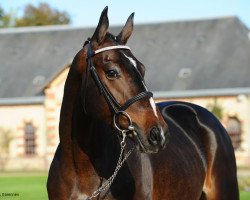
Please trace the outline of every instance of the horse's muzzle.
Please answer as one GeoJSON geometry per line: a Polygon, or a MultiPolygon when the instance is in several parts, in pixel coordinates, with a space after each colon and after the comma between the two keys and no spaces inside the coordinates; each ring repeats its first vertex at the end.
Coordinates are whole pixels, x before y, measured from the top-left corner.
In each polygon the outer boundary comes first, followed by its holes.
{"type": "Polygon", "coordinates": [[[166,130],[164,131],[161,127],[153,126],[149,131],[147,135],[147,137],[143,136],[142,131],[136,127],[136,131],[133,131],[133,134],[129,134],[130,138],[137,144],[138,151],[139,150],[143,153],[151,154],[152,153],[156,153],[160,150],[164,149],[166,146],[169,140],[169,135],[168,130],[166,130]]]}

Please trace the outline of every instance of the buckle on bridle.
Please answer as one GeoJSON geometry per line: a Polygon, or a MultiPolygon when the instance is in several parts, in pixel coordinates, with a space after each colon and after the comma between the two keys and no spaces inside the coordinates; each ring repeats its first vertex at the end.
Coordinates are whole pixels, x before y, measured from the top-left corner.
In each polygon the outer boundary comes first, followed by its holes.
{"type": "Polygon", "coordinates": [[[127,112],[123,111],[119,111],[115,113],[113,117],[113,121],[115,128],[119,131],[123,133],[127,133],[129,131],[134,131],[135,129],[135,127],[133,126],[131,118],[127,112]],[[119,125],[119,121],[116,120],[119,120],[118,117],[124,116],[128,121],[128,127],[125,129],[124,129],[120,126],[119,125]]]}

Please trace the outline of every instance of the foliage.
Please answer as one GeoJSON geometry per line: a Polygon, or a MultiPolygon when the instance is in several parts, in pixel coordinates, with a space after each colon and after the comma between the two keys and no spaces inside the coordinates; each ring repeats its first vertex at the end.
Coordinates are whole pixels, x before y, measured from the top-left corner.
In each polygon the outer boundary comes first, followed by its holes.
{"type": "Polygon", "coordinates": [[[239,189],[242,191],[246,191],[250,192],[250,177],[239,177],[238,179],[239,189]]]}
{"type": "Polygon", "coordinates": [[[0,127],[0,170],[3,170],[5,167],[5,165],[9,155],[9,147],[10,143],[13,138],[12,133],[9,129],[5,129],[0,127]]]}
{"type": "Polygon", "coordinates": [[[220,120],[222,120],[223,116],[223,110],[222,106],[218,104],[217,99],[218,98],[214,98],[214,102],[213,103],[208,105],[207,108],[220,120]]]}
{"type": "Polygon", "coordinates": [[[25,7],[23,15],[20,17],[16,17],[13,12],[12,14],[11,12],[7,13],[4,10],[0,5],[0,28],[13,27],[32,26],[53,25],[69,24],[70,22],[70,18],[69,14],[65,11],[60,11],[56,9],[50,7],[49,4],[45,3],[41,3],[37,6],[35,6],[31,4],[27,4],[25,7]]]}
{"type": "Polygon", "coordinates": [[[243,200],[249,200],[250,198],[250,177],[248,176],[244,176],[246,177],[238,177],[238,181],[240,192],[240,199],[243,200]]]}
{"type": "Polygon", "coordinates": [[[11,13],[7,13],[3,10],[4,9],[0,7],[0,28],[9,27],[11,26],[11,21],[12,17],[11,13]]]}
{"type": "Polygon", "coordinates": [[[60,11],[56,9],[51,8],[48,3],[40,3],[37,7],[31,4],[28,4],[25,8],[23,17],[19,18],[15,20],[15,25],[16,27],[25,26],[35,26],[50,25],[69,24],[70,22],[70,18],[68,13],[64,11],[60,11]]]}
{"type": "Polygon", "coordinates": [[[9,153],[9,146],[12,139],[13,139],[11,131],[9,129],[5,129],[0,127],[0,155],[5,155],[9,153]]]}

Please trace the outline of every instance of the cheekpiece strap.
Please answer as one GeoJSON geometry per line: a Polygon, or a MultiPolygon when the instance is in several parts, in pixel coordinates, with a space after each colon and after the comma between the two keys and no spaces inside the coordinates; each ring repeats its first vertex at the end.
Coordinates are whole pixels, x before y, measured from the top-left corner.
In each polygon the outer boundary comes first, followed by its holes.
{"type": "MultiPolygon", "coordinates": [[[[123,45],[110,46],[106,47],[96,50],[93,53],[92,48],[92,44],[90,40],[89,40],[85,42],[85,45],[88,45],[87,56],[87,68],[85,82],[84,84],[85,88],[84,92],[82,92],[83,96],[83,102],[85,113],[86,113],[85,103],[86,99],[86,93],[87,89],[88,79],[90,72],[91,72],[92,77],[96,83],[98,88],[100,92],[100,94],[103,94],[111,110],[115,113],[119,112],[120,111],[124,111],[130,106],[134,103],[146,97],[150,98],[154,95],[152,93],[146,90],[146,91],[140,93],[133,97],[129,99],[122,105],[119,104],[110,92],[105,86],[98,75],[94,66],[92,62],[92,57],[99,53],[106,51],[118,49],[125,49],[130,50],[130,47],[123,45]]],[[[143,79],[140,74],[141,73],[137,72],[138,73],[140,78],[143,82],[143,79]]],[[[82,83],[82,87],[83,89],[83,85],[82,83]]]]}

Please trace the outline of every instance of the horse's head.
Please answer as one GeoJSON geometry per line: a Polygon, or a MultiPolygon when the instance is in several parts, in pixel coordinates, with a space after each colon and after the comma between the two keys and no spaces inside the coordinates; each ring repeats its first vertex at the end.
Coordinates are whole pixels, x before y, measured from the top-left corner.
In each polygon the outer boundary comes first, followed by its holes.
{"type": "Polygon", "coordinates": [[[142,152],[149,153],[157,152],[165,147],[168,139],[168,128],[153,100],[152,93],[148,91],[144,81],[145,68],[142,63],[137,60],[125,44],[131,35],[133,30],[133,20],[134,14],[131,14],[121,32],[116,37],[107,31],[109,24],[107,14],[107,6],[102,13],[97,27],[92,37],[85,44],[83,48],[77,57],[77,62],[85,62],[82,66],[82,88],[81,93],[86,114],[92,117],[97,118],[110,124],[119,129],[123,130],[135,141],[142,152]]]}

